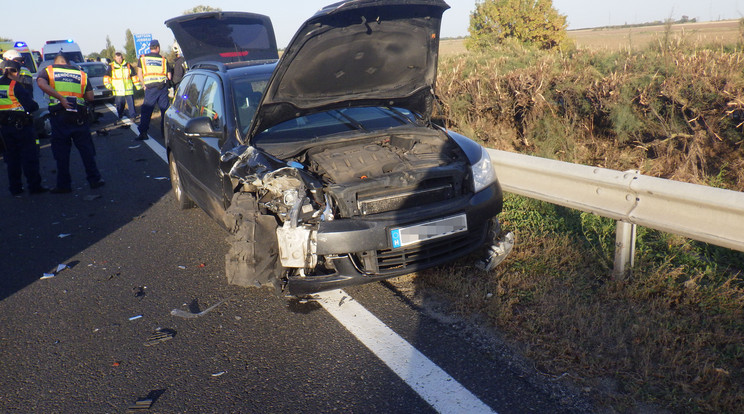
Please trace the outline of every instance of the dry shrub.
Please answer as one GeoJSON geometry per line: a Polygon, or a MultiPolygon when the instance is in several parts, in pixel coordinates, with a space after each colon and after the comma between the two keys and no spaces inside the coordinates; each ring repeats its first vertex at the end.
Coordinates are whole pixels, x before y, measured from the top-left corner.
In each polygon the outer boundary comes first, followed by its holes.
{"type": "Polygon", "coordinates": [[[441,61],[438,85],[442,117],[448,120],[449,126],[477,139],[491,147],[619,170],[636,169],[645,174],[688,182],[716,185],[740,191],[744,188],[741,147],[744,128],[744,80],[741,69],[744,59],[743,53],[706,50],[685,51],[678,47],[666,49],[661,53],[650,50],[640,53],[617,53],[577,50],[565,55],[511,45],[486,54],[461,56],[441,61]]]}

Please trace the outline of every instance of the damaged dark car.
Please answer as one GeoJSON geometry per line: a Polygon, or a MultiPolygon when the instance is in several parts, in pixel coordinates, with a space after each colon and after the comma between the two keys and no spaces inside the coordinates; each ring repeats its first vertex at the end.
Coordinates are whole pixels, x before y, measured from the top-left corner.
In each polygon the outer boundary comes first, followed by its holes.
{"type": "Polygon", "coordinates": [[[226,267],[228,282],[244,286],[273,286],[293,296],[377,281],[439,265],[475,252],[481,268],[490,270],[512,251],[513,235],[503,233],[496,215],[502,210],[502,192],[487,153],[480,145],[463,136],[435,125],[432,121],[441,18],[448,5],[440,0],[351,0],[322,8],[301,27],[279,60],[271,21],[267,16],[238,12],[215,12],[186,15],[166,21],[191,68],[177,90],[175,102],[165,114],[165,139],[174,194],[181,209],[196,204],[230,230],[226,267]]]}

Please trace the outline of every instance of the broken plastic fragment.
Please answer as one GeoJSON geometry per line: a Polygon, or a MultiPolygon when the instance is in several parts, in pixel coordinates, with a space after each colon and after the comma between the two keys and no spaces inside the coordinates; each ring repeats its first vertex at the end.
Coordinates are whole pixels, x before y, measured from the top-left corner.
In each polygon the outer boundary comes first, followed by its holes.
{"type": "Polygon", "coordinates": [[[147,398],[143,399],[140,399],[135,402],[135,405],[128,407],[128,410],[142,410],[149,409],[152,405],[154,400],[147,398]]]}
{"type": "Polygon", "coordinates": [[[153,179],[158,180],[168,180],[168,177],[156,177],[153,179]]]}
{"type": "Polygon", "coordinates": [[[143,315],[137,315],[135,316],[131,317],[130,316],[129,321],[135,320],[143,317],[141,316],[143,315]]]}
{"type": "Polygon", "coordinates": [[[198,313],[193,313],[179,309],[173,309],[170,313],[174,316],[185,318],[196,318],[204,315],[227,300],[228,299],[224,299],[220,301],[209,307],[203,311],[198,313]]]}
{"type": "Polygon", "coordinates": [[[58,238],[64,238],[70,236],[71,234],[60,233],[58,236],[58,238]]]}
{"type": "Polygon", "coordinates": [[[164,328],[157,328],[150,336],[144,344],[146,346],[151,346],[167,340],[172,339],[176,335],[176,331],[172,329],[164,328]]]}
{"type": "Polygon", "coordinates": [[[141,147],[141,145],[136,145],[134,146],[130,146],[127,148],[131,149],[135,149],[141,147]]]}
{"type": "Polygon", "coordinates": [[[489,272],[495,268],[499,264],[510,254],[514,246],[514,233],[510,232],[504,235],[489,247],[484,258],[476,264],[479,269],[484,271],[489,272]]]}
{"type": "Polygon", "coordinates": [[[69,268],[69,266],[65,264],[58,264],[58,266],[53,270],[42,275],[41,279],[45,279],[52,278],[58,274],[63,270],[69,268]]]}
{"type": "Polygon", "coordinates": [[[179,264],[178,268],[183,270],[186,269],[186,266],[180,265],[179,264]]]}
{"type": "Polygon", "coordinates": [[[215,373],[211,374],[212,377],[218,377],[226,373],[226,371],[222,371],[215,373]]]}

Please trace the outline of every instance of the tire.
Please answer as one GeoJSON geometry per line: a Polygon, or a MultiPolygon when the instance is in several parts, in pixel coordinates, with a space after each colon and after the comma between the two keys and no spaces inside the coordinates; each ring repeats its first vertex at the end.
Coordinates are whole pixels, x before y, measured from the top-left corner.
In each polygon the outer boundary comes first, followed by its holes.
{"type": "Polygon", "coordinates": [[[276,219],[272,216],[260,213],[255,197],[249,193],[236,193],[225,215],[225,226],[231,233],[227,240],[231,247],[226,255],[226,275],[229,284],[247,287],[267,287],[275,289],[278,294],[281,289],[281,278],[284,270],[279,262],[279,252],[276,231],[278,225],[276,219]]]}
{"type": "Polygon", "coordinates": [[[175,196],[178,207],[182,210],[193,208],[195,205],[194,203],[188,196],[184,191],[176,163],[173,156],[169,153],[169,165],[170,175],[173,192],[175,196]]]}

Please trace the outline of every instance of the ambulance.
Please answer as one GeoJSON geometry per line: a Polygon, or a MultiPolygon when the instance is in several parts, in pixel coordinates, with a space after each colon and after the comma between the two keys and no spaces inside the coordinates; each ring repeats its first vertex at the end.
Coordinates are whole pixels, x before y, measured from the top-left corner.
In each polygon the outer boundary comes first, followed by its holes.
{"type": "Polygon", "coordinates": [[[6,51],[11,49],[15,49],[23,56],[24,60],[23,64],[31,73],[36,73],[38,69],[36,61],[31,50],[25,42],[19,41],[0,42],[0,55],[6,51]]]}
{"type": "Polygon", "coordinates": [[[50,61],[54,59],[56,55],[61,54],[65,56],[69,62],[74,62],[81,63],[85,61],[78,44],[71,39],[65,39],[61,40],[48,40],[42,48],[42,61],[50,61]]]}

